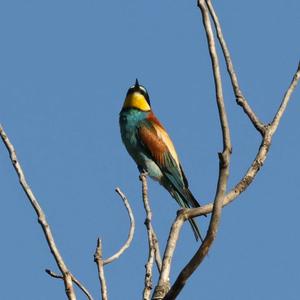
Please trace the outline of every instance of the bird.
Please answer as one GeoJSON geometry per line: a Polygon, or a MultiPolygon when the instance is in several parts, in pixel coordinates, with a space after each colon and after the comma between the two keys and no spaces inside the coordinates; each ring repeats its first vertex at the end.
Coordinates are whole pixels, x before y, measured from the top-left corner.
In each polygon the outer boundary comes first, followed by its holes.
{"type": "MultiPolygon", "coordinates": [[[[138,79],[136,79],[135,84],[128,89],[122,108],[119,115],[119,122],[122,141],[130,155],[136,163],[140,173],[145,172],[154,180],[159,182],[170,194],[182,208],[193,208],[200,207],[200,205],[193,195],[189,188],[189,185],[173,143],[164,127],[154,114],[151,105],[149,95],[145,87],[139,84],[138,79]]],[[[203,241],[198,224],[192,219],[188,219],[196,239],[203,241]]]]}

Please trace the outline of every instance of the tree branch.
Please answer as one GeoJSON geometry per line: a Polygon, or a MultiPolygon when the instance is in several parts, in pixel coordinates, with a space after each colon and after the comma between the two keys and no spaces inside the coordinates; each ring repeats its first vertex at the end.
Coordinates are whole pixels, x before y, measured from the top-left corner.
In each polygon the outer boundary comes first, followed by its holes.
{"type": "MultiPolygon", "coordinates": [[[[242,192],[244,192],[251,183],[264,163],[271,145],[272,137],[276,130],[293,92],[298,84],[300,77],[300,62],[290,85],[285,94],[281,104],[271,124],[267,126],[262,123],[258,120],[248,104],[245,98],[243,100],[243,105],[245,112],[252,122],[257,130],[263,135],[262,141],[257,154],[252,164],[242,179],[237,183],[235,187],[224,196],[222,206],[227,205],[237,198],[242,192]]],[[[214,207],[213,203],[208,204],[198,208],[181,210],[172,226],[164,257],[162,271],[160,279],[162,278],[164,283],[169,281],[170,265],[167,268],[164,264],[165,260],[171,262],[174,253],[176,245],[183,222],[187,219],[211,213],[214,207]]],[[[171,299],[175,299],[178,291],[174,291],[174,294],[171,290],[163,300],[171,299]]],[[[188,270],[184,269],[181,274],[181,278],[178,278],[179,283],[184,280],[188,275],[184,272],[189,272],[188,270]]],[[[165,294],[166,286],[165,287],[159,283],[158,287],[155,289],[161,288],[160,293],[165,294]]],[[[192,265],[196,258],[195,255],[190,262],[192,265]]],[[[230,58],[228,50],[225,59],[230,58]]],[[[152,299],[162,299],[161,295],[152,299]]],[[[205,248],[204,242],[201,247],[205,248]]],[[[178,282],[174,284],[174,286],[178,285],[178,282]]]]}
{"type": "Polygon", "coordinates": [[[120,257],[130,245],[133,239],[135,228],[135,221],[133,213],[130,205],[129,202],[123,192],[117,187],[115,190],[119,196],[120,196],[127,210],[130,221],[130,228],[127,240],[124,245],[120,248],[118,252],[117,252],[112,256],[104,260],[103,261],[103,265],[109,264],[120,257]]]}
{"type": "Polygon", "coordinates": [[[299,81],[300,77],[300,61],[299,61],[297,70],[292,80],[290,85],[285,94],[277,112],[270,126],[270,128],[273,135],[275,131],[276,131],[280,121],[285,111],[292,94],[296,87],[299,81]]]}
{"type": "Polygon", "coordinates": [[[158,240],[151,223],[152,217],[152,212],[150,206],[148,197],[147,174],[146,172],[142,172],[139,177],[142,183],[142,195],[144,206],[146,213],[146,218],[145,223],[147,231],[148,241],[148,259],[145,268],[146,268],[145,279],[145,285],[143,293],[143,299],[146,300],[150,299],[151,295],[152,287],[152,272],[154,260],[155,259],[159,272],[161,268],[161,260],[160,256],[158,240]]]}
{"type": "Polygon", "coordinates": [[[229,75],[231,80],[231,82],[236,99],[237,104],[241,106],[248,117],[256,129],[263,135],[265,128],[264,124],[260,121],[248,103],[241,90],[238,81],[231,58],[230,53],[223,35],[220,23],[218,18],[213,7],[211,0],[206,0],[207,6],[208,8],[216,29],[217,37],[221,46],[222,51],[224,55],[224,57],[229,75]]]}
{"type": "MultiPolygon", "coordinates": [[[[73,282],[77,285],[79,289],[81,289],[84,294],[86,295],[89,300],[93,300],[93,298],[89,292],[80,281],[71,274],[73,282]]],[[[62,279],[63,281],[63,276],[55,273],[52,271],[48,269],[46,269],[45,272],[52,277],[58,279],[62,279]]]]}
{"type": "Polygon", "coordinates": [[[182,226],[185,220],[182,212],[186,209],[182,209],[178,211],[177,216],[175,220],[172,225],[163,258],[161,271],[158,283],[155,289],[152,299],[156,299],[158,300],[163,299],[168,292],[170,288],[170,277],[169,279],[171,269],[172,261],[174,253],[182,226]]]}
{"type": "Polygon", "coordinates": [[[98,237],[96,250],[94,256],[94,260],[97,265],[99,281],[100,283],[102,299],[104,300],[108,300],[108,297],[106,281],[104,271],[104,265],[108,264],[114,261],[120,257],[126,250],[130,245],[133,239],[135,228],[135,221],[133,213],[131,207],[127,198],[123,192],[117,187],[115,190],[122,200],[128,213],[128,214],[130,221],[130,228],[127,240],[121,248],[112,256],[107,259],[103,260],[102,251],[102,242],[98,237]]]}
{"type": "MultiPolygon", "coordinates": [[[[265,161],[272,142],[272,138],[278,127],[280,121],[284,113],[291,98],[292,93],[295,89],[300,79],[300,62],[298,67],[288,88],[286,92],[275,116],[271,124],[269,125],[265,125],[266,130],[265,131],[257,154],[249,169],[240,181],[228,192],[224,198],[223,206],[230,204],[233,201],[243,192],[245,191],[252,182],[263,165],[265,161]]],[[[191,218],[199,216],[204,214],[208,214],[212,212],[213,203],[208,204],[194,209],[188,209],[186,212],[191,218]]]]}
{"type": "Polygon", "coordinates": [[[155,251],[155,260],[157,268],[159,273],[161,272],[162,264],[161,256],[160,252],[158,239],[155,232],[154,233],[154,229],[152,232],[152,236],[153,244],[155,251]]]}
{"type": "Polygon", "coordinates": [[[214,240],[215,240],[222,212],[223,202],[227,187],[227,183],[229,172],[231,149],[231,143],[229,126],[224,101],[219,63],[208,9],[205,0],[199,0],[198,5],[201,10],[204,26],[208,43],[208,46],[212,64],[215,86],[216,98],[219,114],[220,123],[222,131],[223,147],[223,152],[219,154],[219,174],[215,198],[212,210],[212,214],[208,230],[203,242],[193,257],[180,273],[175,282],[165,297],[161,292],[165,292],[168,282],[171,261],[183,222],[189,218],[188,214],[179,214],[175,222],[172,227],[176,233],[175,235],[170,234],[163,262],[163,266],[161,276],[159,280],[158,287],[155,292],[153,299],[161,299],[168,300],[175,299],[181,291],[188,279],[204,259],[208,252],[214,240]]]}
{"type": "Polygon", "coordinates": [[[104,271],[104,265],[102,257],[102,243],[100,239],[98,237],[96,250],[94,256],[94,260],[97,265],[98,273],[99,280],[101,288],[101,292],[102,300],[108,300],[107,292],[107,288],[105,276],[104,271]]]}
{"type": "Polygon", "coordinates": [[[38,221],[41,226],[43,231],[50,250],[62,274],[65,287],[65,291],[67,296],[69,300],[76,300],[76,298],[72,282],[72,275],[68,269],[55,243],[53,235],[51,231],[50,226],[47,221],[45,214],[42,209],[26,180],[24,173],[20,164],[17,157],[16,152],[13,146],[8,137],[0,125],[0,134],[3,141],[9,153],[11,161],[18,176],[19,177],[19,181],[27,197],[35,211],[38,217],[38,221]]]}

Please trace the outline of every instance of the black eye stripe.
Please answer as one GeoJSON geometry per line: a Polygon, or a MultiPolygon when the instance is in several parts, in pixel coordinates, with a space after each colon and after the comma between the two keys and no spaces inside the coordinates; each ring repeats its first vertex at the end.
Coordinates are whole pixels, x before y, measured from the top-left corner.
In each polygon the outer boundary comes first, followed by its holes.
{"type": "Polygon", "coordinates": [[[128,95],[133,93],[134,92],[134,88],[132,87],[128,89],[126,96],[128,96],[128,95]]]}
{"type": "Polygon", "coordinates": [[[150,105],[150,101],[149,96],[146,90],[142,89],[138,89],[140,90],[138,92],[144,96],[149,105],[150,105]]]}

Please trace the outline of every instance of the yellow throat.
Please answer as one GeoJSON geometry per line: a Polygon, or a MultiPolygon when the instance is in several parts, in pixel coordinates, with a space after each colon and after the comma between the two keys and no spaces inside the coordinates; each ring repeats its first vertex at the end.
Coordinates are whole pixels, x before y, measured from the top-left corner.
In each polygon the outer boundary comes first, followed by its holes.
{"type": "Polygon", "coordinates": [[[142,94],[137,92],[135,92],[133,93],[128,95],[125,100],[124,103],[123,108],[134,108],[138,109],[142,111],[150,111],[151,109],[150,105],[142,94]]]}

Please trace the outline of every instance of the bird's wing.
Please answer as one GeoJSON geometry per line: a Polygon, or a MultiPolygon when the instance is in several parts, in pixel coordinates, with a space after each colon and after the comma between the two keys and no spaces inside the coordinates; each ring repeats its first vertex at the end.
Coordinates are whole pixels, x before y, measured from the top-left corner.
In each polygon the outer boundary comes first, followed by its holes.
{"type": "Polygon", "coordinates": [[[173,188],[181,197],[176,197],[176,193],[171,192],[179,205],[183,207],[198,207],[200,206],[198,202],[194,197],[188,188],[188,181],[183,171],[176,152],[173,143],[165,130],[153,114],[145,120],[141,121],[138,127],[138,139],[145,151],[159,167],[167,180],[173,188]]]}
{"type": "Polygon", "coordinates": [[[150,115],[148,118],[140,123],[138,129],[138,136],[139,140],[146,151],[160,168],[164,174],[170,181],[175,187],[181,190],[187,187],[187,181],[184,175],[176,152],[173,144],[170,138],[167,133],[163,127],[155,117],[150,115]]]}

